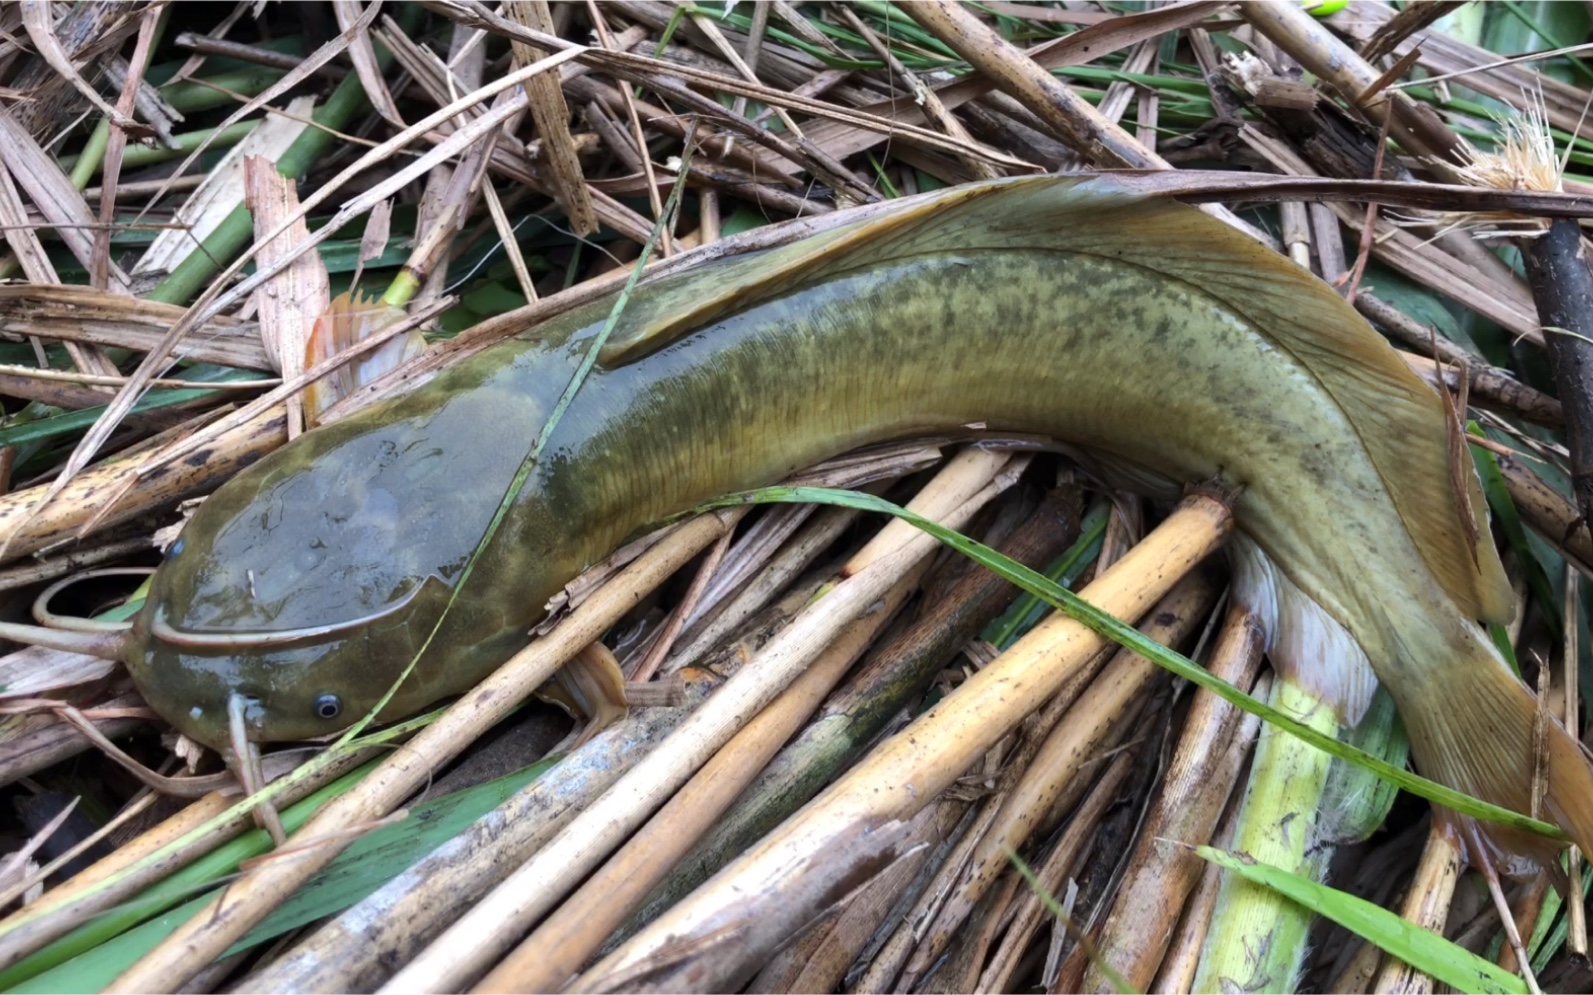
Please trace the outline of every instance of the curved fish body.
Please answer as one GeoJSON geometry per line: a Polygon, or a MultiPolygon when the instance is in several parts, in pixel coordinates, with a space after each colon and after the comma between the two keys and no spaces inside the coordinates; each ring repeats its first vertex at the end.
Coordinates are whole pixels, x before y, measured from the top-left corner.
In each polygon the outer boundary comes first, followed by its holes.
{"type": "MultiPolygon", "coordinates": [[[[1191,208],[1128,194],[1106,182],[1043,177],[956,188],[808,240],[659,280],[638,291],[415,670],[384,713],[391,719],[468,688],[519,648],[552,594],[642,526],[728,491],[766,484],[817,460],[874,440],[977,423],[1074,442],[1140,478],[1183,483],[1218,478],[1243,488],[1236,506],[1240,589],[1272,622],[1272,658],[1355,722],[1380,678],[1401,708],[1421,768],[1439,781],[1524,812],[1533,769],[1533,702],[1475,622],[1506,617],[1510,594],[1485,526],[1474,549],[1461,516],[1482,515],[1474,480],[1468,509],[1449,482],[1444,404],[1328,286],[1191,208]]],[[[149,702],[192,738],[223,744],[230,695],[245,695],[250,738],[263,741],[327,735],[370,710],[425,641],[521,464],[613,305],[605,301],[569,313],[477,355],[412,393],[310,433],[240,474],[202,505],[158,573],[136,628],[129,666],[149,702]]],[[[1593,843],[1593,772],[1558,726],[1551,734],[1549,811],[1580,843],[1593,843]]]]}

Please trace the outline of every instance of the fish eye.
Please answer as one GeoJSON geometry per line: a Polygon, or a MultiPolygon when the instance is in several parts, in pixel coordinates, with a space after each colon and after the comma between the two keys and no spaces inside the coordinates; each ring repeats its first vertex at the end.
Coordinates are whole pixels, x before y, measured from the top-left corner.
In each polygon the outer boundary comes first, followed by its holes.
{"type": "Polygon", "coordinates": [[[173,560],[179,556],[183,549],[184,545],[184,537],[178,537],[167,549],[165,556],[166,560],[173,560]]]}
{"type": "Polygon", "coordinates": [[[339,715],[342,709],[342,703],[340,697],[334,694],[322,694],[315,699],[314,708],[316,716],[324,720],[334,719],[339,715]]]}

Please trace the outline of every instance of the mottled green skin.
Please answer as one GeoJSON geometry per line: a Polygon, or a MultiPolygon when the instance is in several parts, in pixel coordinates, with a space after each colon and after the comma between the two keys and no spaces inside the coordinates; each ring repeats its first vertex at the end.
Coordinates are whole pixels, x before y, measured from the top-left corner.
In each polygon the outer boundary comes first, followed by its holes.
{"type": "MultiPolygon", "coordinates": [[[[720,320],[626,366],[595,370],[557,427],[546,451],[432,647],[386,713],[392,719],[471,686],[519,647],[553,592],[640,527],[721,493],[769,483],[802,466],[872,440],[974,423],[1086,442],[1182,481],[1225,476],[1247,486],[1239,510],[1242,524],[1282,564],[1325,563],[1316,591],[1359,566],[1324,545],[1378,546],[1404,534],[1353,435],[1314,381],[1258,332],[1195,290],[1139,268],[1095,256],[1026,250],[947,253],[855,271],[720,320]],[[1337,536],[1293,528],[1286,509],[1326,501],[1341,510],[1337,536]]],[[[610,307],[605,301],[490,349],[409,395],[303,437],[238,476],[203,504],[185,532],[182,550],[157,572],[148,607],[182,630],[258,632],[344,621],[378,612],[427,576],[453,577],[475,547],[518,465],[610,307]]],[[[187,735],[215,745],[224,739],[226,695],[236,690],[257,698],[250,735],[261,740],[299,739],[333,732],[372,708],[430,630],[446,594],[435,583],[409,610],[330,644],[254,654],[199,655],[142,639],[131,669],[148,701],[187,735]],[[334,722],[316,718],[312,702],[323,693],[339,694],[346,706],[334,722]]],[[[1417,572],[1420,559],[1406,549],[1385,551],[1417,572]]]]}

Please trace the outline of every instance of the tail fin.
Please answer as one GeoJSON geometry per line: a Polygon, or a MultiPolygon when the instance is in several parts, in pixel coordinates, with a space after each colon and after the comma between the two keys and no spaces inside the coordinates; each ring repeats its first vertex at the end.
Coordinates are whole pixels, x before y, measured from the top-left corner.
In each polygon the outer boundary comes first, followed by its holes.
{"type": "MultiPolygon", "coordinates": [[[[1537,699],[1509,670],[1480,630],[1466,622],[1462,652],[1470,659],[1450,659],[1451,666],[1436,668],[1415,697],[1390,684],[1409,734],[1418,769],[1426,776],[1478,798],[1529,815],[1535,783],[1547,783],[1539,818],[1559,825],[1586,854],[1593,852],[1593,768],[1578,741],[1554,718],[1547,719],[1541,753],[1538,742],[1539,719],[1537,699]]],[[[1551,839],[1491,822],[1478,822],[1441,810],[1468,845],[1466,856],[1473,861],[1492,858],[1498,863],[1511,854],[1527,857],[1550,869],[1556,867],[1560,845],[1551,839]],[[1473,851],[1480,845],[1494,851],[1483,855],[1473,851]]]]}

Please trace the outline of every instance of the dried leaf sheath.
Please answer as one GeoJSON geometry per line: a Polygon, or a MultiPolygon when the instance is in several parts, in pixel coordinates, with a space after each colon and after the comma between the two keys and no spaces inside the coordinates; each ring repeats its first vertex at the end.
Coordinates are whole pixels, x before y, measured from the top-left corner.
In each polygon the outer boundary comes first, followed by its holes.
{"type": "MultiPolygon", "coordinates": [[[[406,316],[404,310],[364,296],[355,290],[334,297],[324,314],[316,321],[304,344],[304,368],[309,369],[335,356],[406,316]]],[[[312,426],[318,423],[320,415],[339,400],[424,351],[427,344],[417,329],[391,340],[307,387],[303,393],[306,421],[312,426]]]]}

